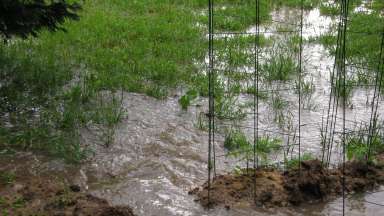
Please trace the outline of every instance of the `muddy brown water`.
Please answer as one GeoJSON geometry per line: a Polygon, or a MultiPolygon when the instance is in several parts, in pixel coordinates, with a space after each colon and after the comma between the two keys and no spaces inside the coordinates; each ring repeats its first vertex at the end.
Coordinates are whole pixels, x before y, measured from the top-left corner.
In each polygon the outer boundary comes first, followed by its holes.
{"type": "MultiPolygon", "coordinates": [[[[209,210],[203,209],[200,204],[194,201],[195,197],[187,194],[189,190],[205,182],[206,178],[207,134],[195,128],[196,114],[203,108],[193,107],[188,111],[181,111],[176,98],[172,98],[162,101],[138,94],[126,93],[125,98],[125,105],[128,115],[118,126],[115,143],[108,149],[96,144],[98,140],[93,140],[92,132],[83,137],[93,144],[93,148],[96,154],[92,160],[80,166],[65,165],[62,161],[53,160],[27,153],[20,153],[13,157],[0,159],[0,167],[8,167],[12,170],[29,170],[34,174],[58,175],[70,182],[80,185],[94,195],[106,199],[114,205],[130,205],[138,215],[155,215],[159,216],[180,215],[292,215],[341,215],[342,207],[342,199],[337,199],[331,202],[309,205],[304,205],[299,208],[254,209],[248,206],[239,206],[235,209],[227,210],[220,207],[209,210]]],[[[384,214],[384,208],[368,203],[373,202],[381,203],[384,198],[384,192],[380,193],[356,195],[347,199],[347,215],[379,215],[384,214]]],[[[218,160],[218,172],[222,173],[232,169],[234,161],[230,158],[218,160]]],[[[224,153],[223,145],[217,145],[217,154],[224,153]]]]}
{"type": "MultiPolygon", "coordinates": [[[[342,215],[342,199],[337,199],[330,202],[303,205],[298,208],[254,209],[252,207],[239,205],[236,209],[227,210],[220,207],[208,210],[204,209],[200,204],[194,201],[195,197],[187,194],[189,190],[204,183],[207,178],[207,133],[196,128],[199,113],[205,111],[207,102],[204,98],[197,101],[186,111],[182,111],[178,103],[178,96],[168,98],[160,101],[140,94],[130,93],[124,93],[123,105],[127,113],[123,120],[117,125],[114,143],[108,148],[104,148],[100,140],[101,134],[92,129],[86,129],[82,131],[84,141],[95,153],[91,160],[79,166],[67,165],[59,160],[54,160],[28,153],[20,153],[11,157],[0,156],[0,167],[22,172],[28,170],[25,175],[32,176],[36,174],[58,175],[67,181],[77,184],[94,195],[108,200],[113,205],[128,205],[132,207],[137,215],[153,216],[185,216],[220,215],[224,216],[241,215],[279,215],[283,216],[296,215],[310,216],[325,215],[342,215]]],[[[317,107],[312,110],[304,110],[302,114],[303,125],[302,134],[303,151],[317,153],[321,150],[317,142],[319,138],[319,124],[326,109],[330,91],[329,74],[333,66],[333,59],[321,45],[310,44],[305,46],[304,53],[306,61],[305,66],[311,75],[316,88],[312,101],[317,107]]],[[[378,203],[384,204],[384,192],[377,192],[348,196],[345,215],[363,215],[367,216],[384,215],[384,207],[373,204],[378,203]]],[[[356,89],[352,98],[353,109],[348,109],[347,118],[356,121],[368,121],[370,117],[370,107],[366,104],[367,98],[372,98],[373,89],[356,89]]],[[[306,13],[305,37],[315,36],[325,32],[334,21],[329,18],[321,17],[317,9],[306,13]]],[[[260,128],[266,130],[280,130],[270,119],[270,110],[268,102],[262,102],[260,110],[260,128]]],[[[217,162],[217,173],[223,173],[231,171],[235,165],[239,164],[235,159],[227,157],[220,157],[217,162]]],[[[297,96],[292,92],[284,92],[283,96],[292,102],[290,108],[297,117],[297,96]]],[[[297,16],[294,12],[284,9],[273,13],[274,19],[285,19],[290,16],[297,16]]],[[[216,155],[225,155],[222,141],[223,135],[217,134],[216,155]]],[[[242,124],[253,125],[253,117],[249,116],[242,124]]],[[[245,131],[251,138],[252,130],[245,131]]],[[[252,100],[247,96],[243,96],[243,100],[252,100]]]]}

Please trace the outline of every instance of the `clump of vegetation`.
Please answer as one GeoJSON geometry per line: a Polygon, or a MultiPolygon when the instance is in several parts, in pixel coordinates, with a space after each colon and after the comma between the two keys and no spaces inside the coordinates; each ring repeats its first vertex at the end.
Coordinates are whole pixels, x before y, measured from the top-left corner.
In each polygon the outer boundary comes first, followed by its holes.
{"type": "Polygon", "coordinates": [[[191,102],[192,101],[198,97],[198,93],[197,91],[192,89],[192,90],[187,91],[185,95],[183,95],[179,100],[179,104],[183,107],[181,108],[186,110],[189,106],[190,106],[191,102]]]}
{"type": "Polygon", "coordinates": [[[293,115],[291,111],[289,109],[289,105],[290,105],[288,101],[284,99],[278,91],[272,92],[270,100],[270,105],[272,109],[273,113],[273,120],[280,128],[285,129],[285,128],[289,130],[293,129],[292,121],[293,115]]]}
{"type": "Polygon", "coordinates": [[[295,92],[297,94],[299,94],[299,89],[301,92],[303,109],[307,109],[310,110],[315,108],[316,106],[316,105],[312,103],[312,99],[313,93],[316,91],[315,86],[313,82],[313,80],[308,81],[302,80],[301,82],[297,82],[296,80],[295,85],[296,85],[295,92]]]}
{"type": "Polygon", "coordinates": [[[278,48],[277,50],[273,50],[270,56],[268,57],[267,58],[265,63],[261,66],[263,75],[263,78],[267,81],[271,82],[272,81],[287,81],[293,78],[296,73],[297,75],[298,71],[298,66],[292,53],[284,51],[283,49],[278,48]]]}
{"type": "Polygon", "coordinates": [[[238,97],[234,95],[217,95],[217,97],[215,97],[215,115],[218,119],[227,120],[238,120],[242,119],[246,117],[246,114],[242,107],[242,106],[239,105],[238,101],[238,97]]]}
{"type": "Polygon", "coordinates": [[[16,212],[14,211],[17,209],[23,208],[26,205],[27,201],[22,197],[21,196],[15,197],[16,198],[12,201],[9,200],[0,196],[0,214],[2,214],[2,216],[11,216],[13,215],[12,212],[16,212]]]}
{"type": "Polygon", "coordinates": [[[100,138],[103,142],[105,147],[110,147],[114,141],[114,137],[116,129],[116,126],[125,115],[125,111],[123,107],[123,102],[124,98],[123,91],[121,91],[119,96],[116,92],[103,92],[99,93],[97,97],[97,102],[94,104],[99,108],[91,113],[91,121],[98,126],[100,132],[102,132],[100,138]]]}
{"type": "MultiPolygon", "coordinates": [[[[357,73],[357,77],[351,77],[348,81],[348,91],[341,93],[347,97],[353,88],[353,86],[349,87],[352,81],[353,80],[358,82],[353,85],[358,86],[361,84],[372,84],[373,79],[362,79],[362,77],[375,77],[375,71],[378,66],[382,31],[383,16],[381,16],[379,11],[373,11],[370,13],[352,11],[354,6],[361,5],[361,1],[353,1],[351,4],[349,20],[348,21],[348,28],[346,38],[346,59],[348,63],[348,70],[356,71],[358,69],[363,69],[365,76],[360,75],[363,72],[357,73]]],[[[331,33],[320,36],[318,41],[326,47],[330,54],[335,55],[336,53],[336,49],[337,37],[334,28],[331,33]]],[[[373,3],[379,1],[374,1],[373,3]]]]}
{"type": "Polygon", "coordinates": [[[246,87],[245,93],[253,95],[256,95],[259,99],[266,100],[268,99],[268,92],[264,90],[260,89],[257,91],[255,87],[248,87],[247,89],[246,87]]]}
{"type": "MultiPolygon", "coordinates": [[[[215,17],[214,28],[219,31],[238,31],[243,30],[254,24],[256,19],[255,9],[256,7],[256,1],[252,0],[238,1],[223,0],[215,1],[215,17]]],[[[261,23],[267,20],[270,18],[269,13],[272,7],[271,3],[267,1],[260,1],[260,13],[261,23]]],[[[202,15],[204,16],[200,16],[200,22],[206,25],[208,24],[208,20],[206,14],[202,15]]],[[[201,1],[200,5],[202,8],[207,7],[207,1],[201,1]]]]}
{"type": "Polygon", "coordinates": [[[370,161],[374,161],[377,153],[382,153],[384,150],[384,144],[383,135],[380,131],[376,131],[370,139],[370,147],[368,142],[369,138],[367,134],[367,127],[362,127],[355,133],[351,133],[347,135],[345,143],[346,145],[346,155],[348,160],[352,160],[363,161],[365,160],[370,161]],[[369,150],[371,147],[371,153],[369,150]],[[368,157],[369,154],[369,159],[368,157]]]}
{"type": "Polygon", "coordinates": [[[356,81],[355,80],[346,78],[345,83],[342,77],[338,77],[336,80],[336,81],[333,88],[334,88],[334,95],[341,98],[345,98],[347,101],[348,104],[351,97],[352,97],[353,91],[356,85],[356,81]]]}
{"type": "Polygon", "coordinates": [[[334,4],[327,2],[325,3],[321,3],[320,6],[320,12],[322,15],[331,16],[336,16],[340,14],[340,9],[338,5],[339,4],[334,4]]]}
{"type": "Polygon", "coordinates": [[[268,136],[258,138],[254,147],[254,143],[249,142],[246,136],[242,131],[236,129],[230,131],[227,134],[225,139],[224,146],[229,152],[231,156],[247,160],[247,164],[250,159],[253,158],[253,154],[254,148],[261,161],[261,164],[267,164],[269,155],[282,149],[282,140],[277,138],[272,138],[268,136]]]}
{"type": "Polygon", "coordinates": [[[299,0],[273,0],[272,2],[277,5],[280,6],[297,7],[301,7],[303,3],[304,10],[305,9],[312,9],[318,6],[321,1],[319,0],[303,0],[305,1],[299,0]]]}
{"type": "Polygon", "coordinates": [[[287,169],[295,169],[299,167],[299,162],[302,161],[314,160],[316,158],[310,153],[305,153],[302,155],[301,156],[299,160],[298,156],[290,159],[291,160],[287,160],[286,158],[285,164],[287,169]]]}
{"type": "Polygon", "coordinates": [[[277,138],[272,138],[268,136],[264,137],[262,137],[258,139],[257,143],[256,150],[259,156],[261,157],[262,163],[268,161],[268,158],[269,154],[276,152],[282,149],[282,140],[277,138]]]}
{"type": "Polygon", "coordinates": [[[196,114],[197,116],[197,120],[195,124],[193,125],[197,128],[204,131],[208,131],[209,129],[209,124],[208,120],[209,121],[207,116],[204,112],[200,112],[196,114]]]}
{"type": "Polygon", "coordinates": [[[239,130],[232,130],[227,134],[226,135],[224,143],[224,147],[229,151],[235,151],[247,149],[252,145],[248,142],[247,138],[244,133],[239,130]]]}
{"type": "Polygon", "coordinates": [[[56,32],[42,31],[37,38],[29,38],[25,40],[12,39],[6,44],[0,44],[0,75],[1,79],[0,114],[3,120],[0,131],[1,148],[13,148],[33,150],[64,158],[74,162],[83,159],[88,151],[81,146],[79,140],[79,129],[90,123],[103,124],[108,128],[108,138],[105,142],[108,147],[112,141],[114,125],[121,116],[119,101],[112,98],[113,103],[102,103],[98,93],[106,90],[113,91],[119,89],[144,93],[159,98],[166,97],[168,89],[180,84],[190,82],[190,77],[197,73],[195,61],[205,56],[205,39],[200,29],[195,26],[196,16],[187,3],[174,5],[166,1],[139,1],[118,2],[94,1],[83,3],[79,22],[64,21],[63,26],[68,32],[56,32]]]}
{"type": "Polygon", "coordinates": [[[11,184],[15,181],[16,177],[17,176],[13,173],[12,172],[0,171],[0,186],[1,184],[6,185],[11,184]]]}
{"type": "MultiPolygon", "coordinates": [[[[330,0],[332,1],[328,1],[322,2],[320,4],[320,11],[322,15],[331,16],[336,16],[340,15],[340,1],[334,0],[330,0]]],[[[362,5],[362,0],[350,0],[349,3],[349,10],[352,11],[357,7],[362,5]]]]}
{"type": "Polygon", "coordinates": [[[379,0],[376,0],[372,2],[371,7],[372,9],[378,12],[382,11],[384,8],[384,2],[383,2],[379,0]]]}

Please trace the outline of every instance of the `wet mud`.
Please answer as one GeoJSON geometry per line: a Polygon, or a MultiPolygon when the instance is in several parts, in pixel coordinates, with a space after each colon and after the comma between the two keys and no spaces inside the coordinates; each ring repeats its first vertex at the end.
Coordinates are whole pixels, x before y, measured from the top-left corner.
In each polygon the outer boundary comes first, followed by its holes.
{"type": "Polygon", "coordinates": [[[384,168],[382,163],[376,164],[369,164],[362,162],[347,162],[344,167],[330,168],[332,169],[324,168],[319,160],[301,161],[301,168],[296,168],[285,172],[274,169],[257,169],[256,173],[252,170],[246,171],[242,174],[236,174],[232,173],[215,177],[211,183],[209,194],[210,198],[208,200],[208,184],[206,183],[201,187],[191,190],[189,194],[197,196],[196,201],[201,203],[205,207],[211,207],[219,205],[223,206],[227,209],[240,206],[266,207],[264,208],[297,206],[304,204],[318,203],[332,200],[342,195],[344,190],[347,194],[363,192],[375,189],[384,184],[384,168]],[[256,174],[256,183],[254,177],[256,174]]]}
{"type": "Polygon", "coordinates": [[[13,174],[10,174],[4,171],[1,171],[3,176],[8,175],[10,176],[6,178],[4,177],[0,183],[0,215],[21,216],[41,215],[54,216],[135,216],[131,208],[127,206],[110,206],[108,202],[105,200],[86,193],[77,185],[67,185],[59,179],[49,178],[42,176],[32,176],[12,177],[13,174]]]}

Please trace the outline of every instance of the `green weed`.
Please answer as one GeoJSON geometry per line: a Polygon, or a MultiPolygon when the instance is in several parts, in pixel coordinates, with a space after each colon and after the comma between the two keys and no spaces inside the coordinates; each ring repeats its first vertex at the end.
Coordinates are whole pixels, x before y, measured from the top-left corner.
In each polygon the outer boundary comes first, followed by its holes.
{"type": "Polygon", "coordinates": [[[274,47],[270,55],[266,60],[266,64],[265,62],[261,67],[264,79],[269,82],[274,81],[287,81],[293,78],[294,75],[298,73],[297,67],[298,69],[297,63],[294,58],[294,57],[291,52],[285,51],[284,52],[285,48],[274,47]]]}
{"type": "Polygon", "coordinates": [[[279,6],[297,7],[301,7],[303,3],[304,10],[305,9],[312,9],[318,6],[318,4],[322,1],[318,0],[304,0],[302,3],[302,0],[272,0],[273,3],[279,6]]]}
{"type": "Polygon", "coordinates": [[[3,184],[7,185],[9,184],[13,184],[14,180],[15,182],[16,176],[13,172],[12,174],[12,172],[0,171],[0,183],[3,184]]]}
{"type": "MultiPolygon", "coordinates": [[[[299,167],[299,159],[300,158],[297,157],[293,158],[285,162],[286,164],[286,168],[289,169],[295,169],[299,167]]],[[[303,153],[305,154],[301,155],[300,161],[303,161],[314,160],[315,158],[312,154],[308,153],[303,153]]]]}
{"type": "Polygon", "coordinates": [[[190,106],[191,102],[192,101],[198,97],[198,92],[195,90],[191,90],[187,91],[185,95],[183,95],[179,100],[179,104],[183,107],[181,108],[185,110],[190,106]]]}
{"type": "MultiPolygon", "coordinates": [[[[253,154],[254,146],[248,141],[246,136],[242,131],[235,129],[236,130],[231,130],[227,133],[225,138],[224,147],[228,150],[230,155],[234,157],[245,159],[249,160],[253,154]]],[[[256,150],[257,155],[261,158],[261,163],[266,164],[268,160],[268,155],[281,149],[282,147],[282,140],[276,138],[272,138],[268,137],[262,137],[258,139],[256,145],[256,150]]]]}

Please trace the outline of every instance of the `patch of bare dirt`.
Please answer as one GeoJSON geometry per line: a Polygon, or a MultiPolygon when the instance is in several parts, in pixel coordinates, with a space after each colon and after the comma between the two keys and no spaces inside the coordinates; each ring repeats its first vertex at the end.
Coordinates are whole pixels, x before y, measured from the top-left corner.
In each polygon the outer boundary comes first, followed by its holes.
{"type": "Polygon", "coordinates": [[[107,201],[82,192],[81,188],[75,185],[68,186],[55,179],[51,179],[35,176],[31,177],[25,176],[25,179],[19,178],[14,179],[10,182],[0,182],[0,215],[12,215],[28,216],[32,215],[61,216],[134,216],[133,210],[129,207],[113,207],[109,205],[107,201]]]}
{"type": "Polygon", "coordinates": [[[228,208],[244,204],[250,206],[254,205],[267,207],[299,205],[303,203],[310,203],[320,201],[328,200],[342,194],[344,180],[345,182],[345,191],[348,193],[357,192],[361,192],[373,189],[384,183],[384,168],[380,165],[375,165],[358,162],[350,162],[346,163],[344,169],[341,167],[333,169],[328,169],[323,167],[320,161],[315,160],[301,162],[301,170],[294,169],[284,172],[268,169],[260,169],[256,170],[256,198],[254,195],[254,170],[247,174],[242,174],[238,175],[234,174],[221,175],[216,177],[211,184],[210,195],[210,202],[208,202],[208,186],[206,182],[202,187],[193,189],[190,193],[196,195],[197,199],[203,206],[208,207],[215,205],[223,205],[228,208]],[[343,169],[345,173],[343,180],[343,169]]]}

